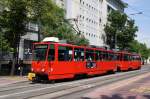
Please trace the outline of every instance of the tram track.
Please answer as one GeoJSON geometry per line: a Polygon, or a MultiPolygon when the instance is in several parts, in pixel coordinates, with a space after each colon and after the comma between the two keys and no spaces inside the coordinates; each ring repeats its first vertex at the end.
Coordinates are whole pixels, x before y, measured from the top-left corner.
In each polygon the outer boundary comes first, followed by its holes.
{"type": "MultiPolygon", "coordinates": [[[[17,87],[12,86],[10,87],[11,86],[6,87],[2,87],[0,88],[0,92],[3,92],[17,89],[28,88],[28,87],[30,88],[33,87],[31,88],[39,86],[45,87],[48,87],[50,85],[57,85],[61,83],[58,83],[52,84],[48,83],[46,84],[42,83],[44,84],[36,83],[28,83],[30,82],[26,83],[27,82],[23,83],[21,83],[23,84],[18,86],[16,83],[17,87]]],[[[105,80],[110,79],[112,77],[116,77],[126,75],[132,72],[137,72],[135,71],[131,71],[129,72],[116,74],[114,75],[110,75],[100,76],[99,78],[97,77],[93,78],[95,77],[91,78],[83,79],[72,81],[71,80],[71,84],[73,82],[77,82],[78,84],[78,80],[80,82],[82,82],[82,81],[86,83],[86,81],[88,81],[101,80],[99,79],[105,80]]],[[[70,82],[62,82],[62,83],[67,84],[69,83],[70,85],[70,82]]]]}
{"type": "Polygon", "coordinates": [[[68,88],[54,92],[46,94],[46,93],[42,95],[40,95],[33,97],[35,96],[31,97],[26,97],[29,99],[41,99],[41,98],[45,99],[49,98],[47,99],[56,99],[57,98],[58,99],[69,94],[71,94],[75,93],[89,89],[98,87],[102,87],[104,85],[108,85],[112,83],[118,82],[123,80],[131,78],[144,74],[149,73],[147,72],[143,72],[145,73],[138,74],[138,73],[130,75],[131,76],[126,76],[121,78],[117,78],[117,79],[114,78],[110,80],[106,80],[101,82],[96,82],[85,84],[81,84],[78,86],[76,86],[68,88]]]}
{"type": "Polygon", "coordinates": [[[146,73],[150,70],[148,69],[143,69],[141,73],[141,71],[134,71],[122,73],[117,74],[113,75],[97,77],[93,78],[85,79],[77,81],[67,82],[52,84],[40,84],[41,87],[39,88],[36,87],[40,85],[30,86],[24,86],[25,88],[24,90],[22,86],[18,87],[9,89],[5,90],[7,89],[0,90],[0,98],[2,98],[15,99],[16,97],[23,98],[29,98],[33,99],[41,96],[49,95],[51,94],[52,96],[57,94],[62,95],[59,93],[67,93],[61,96],[69,94],[71,91],[72,93],[76,92],[99,86],[102,86],[106,84],[106,85],[110,83],[115,82],[129,78],[146,73]],[[8,93],[9,90],[15,91],[13,92],[8,93]],[[15,92],[16,88],[18,91],[15,92]],[[22,91],[19,90],[22,89],[22,91]],[[4,94],[5,93],[7,94],[4,94]]]}

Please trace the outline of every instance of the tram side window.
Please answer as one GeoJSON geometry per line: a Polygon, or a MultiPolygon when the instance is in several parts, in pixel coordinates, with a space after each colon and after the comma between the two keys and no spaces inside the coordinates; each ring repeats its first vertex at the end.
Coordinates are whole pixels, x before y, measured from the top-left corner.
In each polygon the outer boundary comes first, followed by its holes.
{"type": "Polygon", "coordinates": [[[96,61],[98,61],[102,60],[103,56],[102,57],[102,52],[100,51],[96,51],[95,56],[96,61]]]}
{"type": "Polygon", "coordinates": [[[120,58],[118,54],[114,54],[114,60],[120,60],[120,58]]]}
{"type": "Polygon", "coordinates": [[[140,61],[141,61],[141,57],[139,56],[137,56],[137,60],[140,61]]]}
{"type": "Polygon", "coordinates": [[[103,52],[103,60],[107,61],[108,59],[108,53],[107,52],[103,52]]]}
{"type": "Polygon", "coordinates": [[[131,56],[129,56],[129,60],[132,61],[133,61],[133,57],[131,56]]]}
{"type": "Polygon", "coordinates": [[[94,59],[94,51],[92,50],[86,50],[86,60],[89,61],[93,61],[94,59]]]}
{"type": "Polygon", "coordinates": [[[48,60],[50,61],[54,61],[55,59],[55,52],[54,45],[51,44],[50,47],[48,54],[48,60]]]}
{"type": "Polygon", "coordinates": [[[70,47],[63,46],[59,46],[58,49],[58,61],[72,61],[73,58],[72,57],[73,51],[72,53],[72,48],[70,47]]]}
{"type": "Polygon", "coordinates": [[[128,61],[130,57],[128,56],[130,55],[125,54],[124,57],[124,61],[128,61]]]}
{"type": "Polygon", "coordinates": [[[114,54],[110,53],[108,53],[108,60],[111,60],[109,61],[114,60],[114,54]]]}
{"type": "Polygon", "coordinates": [[[122,57],[118,54],[117,56],[117,60],[122,60],[120,58],[122,57]]]}
{"type": "Polygon", "coordinates": [[[84,61],[84,49],[82,48],[75,48],[74,51],[74,61],[84,61]]]}
{"type": "Polygon", "coordinates": [[[134,60],[138,60],[137,61],[142,59],[139,57],[141,56],[132,56],[134,60]]]}
{"type": "Polygon", "coordinates": [[[132,61],[136,60],[135,59],[134,56],[131,56],[132,61]]]}

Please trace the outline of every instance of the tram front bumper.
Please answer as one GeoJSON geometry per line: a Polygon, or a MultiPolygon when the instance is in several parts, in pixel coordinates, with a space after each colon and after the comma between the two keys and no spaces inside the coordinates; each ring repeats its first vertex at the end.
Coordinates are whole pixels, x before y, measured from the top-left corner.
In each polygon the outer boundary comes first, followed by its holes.
{"type": "Polygon", "coordinates": [[[28,73],[28,80],[33,81],[33,80],[36,76],[36,74],[34,73],[28,73]]]}

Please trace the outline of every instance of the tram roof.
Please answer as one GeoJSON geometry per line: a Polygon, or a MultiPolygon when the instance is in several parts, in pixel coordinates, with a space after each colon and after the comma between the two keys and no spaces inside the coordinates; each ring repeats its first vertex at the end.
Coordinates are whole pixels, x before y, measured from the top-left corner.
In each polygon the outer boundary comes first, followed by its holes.
{"type": "Polygon", "coordinates": [[[56,44],[65,46],[69,46],[79,48],[85,48],[91,50],[98,50],[110,52],[114,53],[115,52],[111,50],[107,50],[103,48],[95,48],[88,46],[80,46],[71,44],[63,43],[49,42],[39,42],[35,43],[32,44],[56,44]]]}

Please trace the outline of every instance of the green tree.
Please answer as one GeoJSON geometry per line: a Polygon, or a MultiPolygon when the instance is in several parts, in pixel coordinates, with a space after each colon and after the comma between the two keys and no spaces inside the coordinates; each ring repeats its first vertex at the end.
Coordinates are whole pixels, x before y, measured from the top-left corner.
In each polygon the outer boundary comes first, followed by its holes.
{"type": "Polygon", "coordinates": [[[130,47],[129,51],[133,52],[140,53],[141,48],[141,44],[136,40],[134,40],[130,43],[130,47]]]}
{"type": "Polygon", "coordinates": [[[122,13],[118,11],[112,11],[108,16],[108,21],[106,25],[104,31],[105,29],[106,36],[107,40],[106,38],[106,43],[111,47],[109,48],[113,49],[117,46],[116,45],[120,48],[119,49],[123,50],[127,48],[129,48],[129,43],[133,41],[136,36],[136,34],[135,34],[138,30],[137,26],[135,26],[134,21],[135,20],[128,20],[128,18],[126,14],[124,13],[122,13]]]}
{"type": "Polygon", "coordinates": [[[0,0],[0,49],[1,53],[2,51],[6,51],[5,52],[10,50],[9,44],[7,40],[7,39],[4,38],[4,35],[2,27],[2,21],[3,17],[2,16],[4,7],[6,6],[6,1],[4,0],[0,0]]]}
{"type": "Polygon", "coordinates": [[[31,20],[39,25],[40,30],[39,32],[45,36],[54,36],[59,38],[60,39],[65,39],[69,42],[75,44],[88,45],[88,40],[84,39],[86,38],[80,37],[78,34],[77,36],[75,32],[72,28],[72,26],[65,18],[65,13],[64,9],[58,7],[55,3],[50,0],[43,0],[45,1],[37,0],[30,0],[28,10],[29,8],[30,14],[29,12],[30,18],[31,20]],[[80,40],[75,40],[78,39],[80,40]]]}
{"type": "Polygon", "coordinates": [[[7,1],[5,5],[5,9],[2,12],[0,17],[0,21],[2,28],[4,31],[4,38],[5,38],[11,43],[9,43],[11,48],[14,48],[13,63],[12,69],[11,71],[11,75],[13,75],[16,62],[18,61],[16,60],[17,54],[17,49],[19,44],[20,38],[20,37],[26,33],[27,16],[27,8],[26,10],[27,5],[27,1],[25,0],[5,0],[7,1]]]}
{"type": "Polygon", "coordinates": [[[133,40],[130,44],[130,50],[128,51],[135,52],[141,55],[144,60],[147,60],[150,56],[150,50],[146,45],[146,44],[141,43],[136,40],[133,40]]]}
{"type": "Polygon", "coordinates": [[[7,40],[7,39],[4,38],[4,33],[0,32],[0,51],[2,52],[6,51],[5,52],[13,51],[12,47],[11,49],[10,46],[10,45],[7,40]]]}

